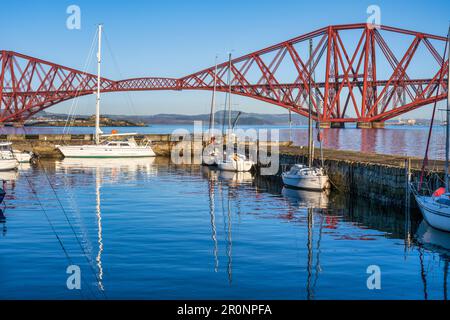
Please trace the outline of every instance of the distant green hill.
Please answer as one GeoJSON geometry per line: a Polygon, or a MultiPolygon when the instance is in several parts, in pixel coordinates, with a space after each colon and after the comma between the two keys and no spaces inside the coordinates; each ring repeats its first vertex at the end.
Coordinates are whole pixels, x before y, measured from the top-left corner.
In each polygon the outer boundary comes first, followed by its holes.
{"type": "MultiPolygon", "coordinates": [[[[142,122],[148,125],[157,124],[191,124],[195,121],[203,121],[205,124],[209,122],[210,115],[208,114],[191,115],[173,114],[158,114],[156,115],[142,115],[138,116],[118,115],[102,115],[102,117],[106,117],[115,120],[138,122],[142,122]]],[[[287,112],[283,114],[265,114],[241,112],[241,115],[238,122],[238,125],[288,125],[288,120],[289,118],[287,112]]],[[[68,114],[59,114],[43,111],[34,116],[56,119],[66,119],[68,114]]],[[[301,116],[293,113],[292,116],[293,125],[302,125],[307,124],[307,118],[301,116]]],[[[215,122],[217,125],[222,124],[224,117],[224,111],[218,111],[215,115],[215,122]]],[[[81,119],[89,118],[91,116],[81,115],[75,115],[76,118],[81,119]]],[[[233,122],[239,111],[233,111],[231,117],[233,122]]],[[[225,123],[228,124],[228,114],[226,111],[225,116],[225,123]]]]}

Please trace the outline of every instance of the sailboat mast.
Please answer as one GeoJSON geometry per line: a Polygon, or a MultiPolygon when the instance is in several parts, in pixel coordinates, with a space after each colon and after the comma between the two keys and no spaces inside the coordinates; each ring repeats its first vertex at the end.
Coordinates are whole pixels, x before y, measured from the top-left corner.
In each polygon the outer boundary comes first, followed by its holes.
{"type": "Polygon", "coordinates": [[[102,133],[100,127],[100,102],[101,80],[101,57],[102,37],[102,33],[103,25],[99,23],[98,28],[98,41],[97,64],[97,89],[96,108],[95,131],[95,143],[98,144],[100,143],[100,136],[102,133]]]}
{"type": "Polygon", "coordinates": [[[231,117],[231,111],[232,107],[231,96],[232,88],[231,69],[232,65],[231,61],[232,59],[232,55],[230,52],[229,57],[229,68],[228,72],[229,76],[229,87],[228,106],[228,120],[229,130],[233,129],[232,128],[231,117]]]}
{"type": "MultiPolygon", "coordinates": [[[[449,125],[450,119],[450,64],[449,65],[448,77],[448,81],[447,92],[448,90],[447,99],[446,121],[446,142],[445,175],[445,187],[447,194],[449,191],[449,164],[450,142],[449,143],[450,136],[450,129],[449,125]]],[[[448,61],[450,62],[450,26],[449,28],[448,38],[447,41],[449,46],[448,53],[448,61]]],[[[444,62],[445,64],[445,59],[444,62]]]]}
{"type": "Polygon", "coordinates": [[[311,96],[312,92],[311,88],[312,80],[311,82],[312,72],[312,49],[313,45],[312,43],[312,39],[309,39],[309,51],[310,55],[309,68],[309,86],[308,91],[309,89],[308,98],[308,109],[309,113],[308,114],[308,166],[311,168],[313,164],[313,131],[312,124],[313,126],[312,117],[312,101],[311,96]]]}
{"type": "Polygon", "coordinates": [[[212,131],[214,130],[215,118],[215,111],[216,99],[217,79],[217,72],[218,68],[217,63],[217,57],[216,55],[215,62],[215,68],[214,77],[213,92],[211,106],[210,123],[209,127],[211,135],[212,133],[213,135],[212,131]]]}

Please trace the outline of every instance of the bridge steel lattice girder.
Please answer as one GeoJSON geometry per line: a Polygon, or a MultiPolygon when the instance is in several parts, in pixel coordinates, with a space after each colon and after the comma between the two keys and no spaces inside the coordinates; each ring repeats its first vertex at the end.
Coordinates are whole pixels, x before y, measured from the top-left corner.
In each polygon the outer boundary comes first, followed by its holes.
{"type": "MultiPolygon", "coordinates": [[[[446,98],[447,86],[448,60],[440,55],[438,46],[446,45],[447,39],[444,37],[385,26],[374,27],[368,24],[350,24],[326,27],[277,44],[217,65],[217,75],[214,66],[178,79],[153,77],[129,79],[116,81],[101,77],[101,92],[171,90],[213,90],[215,77],[218,92],[229,91],[229,80],[227,76],[230,70],[232,93],[280,106],[307,117],[310,88],[314,119],[326,122],[382,122],[426,105],[446,98]],[[425,56],[433,66],[428,67],[429,75],[420,77],[412,76],[413,68],[425,58],[423,52],[418,63],[413,61],[422,47],[425,51],[425,56]],[[406,42],[406,50],[399,56],[389,44],[393,35],[406,42]],[[312,55],[305,49],[310,39],[314,40],[312,55]],[[384,62],[385,68],[380,67],[384,62]]],[[[24,121],[40,111],[67,100],[95,93],[98,80],[95,75],[11,51],[0,51],[0,122],[24,121]]]]}

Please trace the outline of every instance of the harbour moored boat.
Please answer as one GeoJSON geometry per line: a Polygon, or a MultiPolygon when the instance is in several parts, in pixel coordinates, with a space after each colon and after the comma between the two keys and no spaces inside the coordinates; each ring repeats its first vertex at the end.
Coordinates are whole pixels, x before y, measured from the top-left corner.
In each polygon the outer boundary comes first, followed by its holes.
{"type": "MultiPolygon", "coordinates": [[[[420,194],[424,173],[424,169],[428,159],[428,150],[430,139],[428,141],[422,172],[420,187],[416,189],[414,185],[410,185],[417,203],[422,213],[424,218],[428,223],[430,225],[435,228],[443,231],[450,232],[450,194],[449,171],[450,145],[450,125],[449,127],[450,119],[450,90],[447,90],[446,130],[446,139],[445,162],[445,186],[438,189],[430,196],[420,194]]],[[[430,138],[433,126],[434,118],[432,118],[430,129],[430,138]]],[[[450,27],[449,29],[447,45],[450,45],[450,27]]],[[[450,67],[449,70],[447,82],[450,85],[450,67]]],[[[450,60],[450,48],[449,46],[448,57],[450,60]]],[[[441,72],[441,78],[443,78],[443,74],[441,72]]],[[[436,105],[435,103],[434,109],[436,109],[436,105]]]]}
{"type": "Polygon", "coordinates": [[[133,136],[137,134],[130,133],[132,134],[125,134],[103,135],[100,137],[105,138],[111,137],[112,138],[122,137],[127,139],[115,140],[105,140],[98,144],[93,145],[71,146],[56,146],[66,158],[126,158],[149,157],[155,157],[155,154],[148,141],[147,144],[139,145],[136,142],[133,136]]]}
{"type": "Polygon", "coordinates": [[[443,231],[450,232],[450,193],[446,192],[444,188],[440,188],[431,197],[429,196],[416,195],[416,201],[422,213],[424,218],[428,224],[437,229],[443,231]]]}
{"type": "Polygon", "coordinates": [[[18,161],[20,163],[30,163],[32,158],[33,158],[33,153],[31,152],[22,151],[14,150],[13,149],[13,153],[15,157],[18,161]]]}
{"type": "Polygon", "coordinates": [[[301,189],[317,191],[322,191],[330,188],[330,182],[328,176],[323,172],[325,171],[321,168],[308,167],[304,165],[299,164],[292,166],[291,170],[282,174],[282,179],[284,184],[288,186],[297,188],[301,189]]]}
{"type": "Polygon", "coordinates": [[[0,171],[3,171],[14,170],[18,168],[19,164],[18,160],[15,158],[11,150],[11,143],[9,142],[3,142],[5,143],[0,143],[0,171]]]}
{"type": "Polygon", "coordinates": [[[154,151],[152,150],[150,141],[145,141],[140,145],[137,144],[134,138],[135,134],[120,134],[114,133],[110,135],[104,135],[100,128],[100,106],[101,76],[100,69],[101,63],[101,53],[102,25],[98,25],[98,43],[97,64],[98,68],[97,83],[96,123],[95,130],[95,145],[69,146],[56,146],[65,157],[72,158],[124,158],[147,157],[154,157],[155,155],[154,151]]]}
{"type": "MultiPolygon", "coordinates": [[[[322,167],[314,167],[313,163],[314,153],[312,112],[311,85],[309,85],[309,110],[308,133],[308,165],[298,164],[294,165],[289,171],[282,174],[282,178],[283,182],[286,186],[308,190],[317,191],[322,191],[331,187],[328,175],[327,175],[322,167]]],[[[310,40],[310,54],[312,57],[312,43],[310,40]]],[[[312,70],[311,61],[309,66],[310,70],[310,74],[313,74],[312,70]]]]}
{"type": "Polygon", "coordinates": [[[219,169],[224,171],[243,172],[250,172],[254,165],[253,161],[248,159],[245,155],[235,153],[235,154],[229,156],[224,160],[219,161],[217,164],[219,169]]]}

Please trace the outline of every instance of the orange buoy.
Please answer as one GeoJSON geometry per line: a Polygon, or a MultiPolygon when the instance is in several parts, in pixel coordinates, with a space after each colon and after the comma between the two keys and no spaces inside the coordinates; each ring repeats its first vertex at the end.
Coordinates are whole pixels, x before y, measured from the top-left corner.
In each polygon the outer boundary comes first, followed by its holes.
{"type": "Polygon", "coordinates": [[[111,134],[118,134],[118,131],[114,129],[114,130],[111,131],[111,134]]]}

